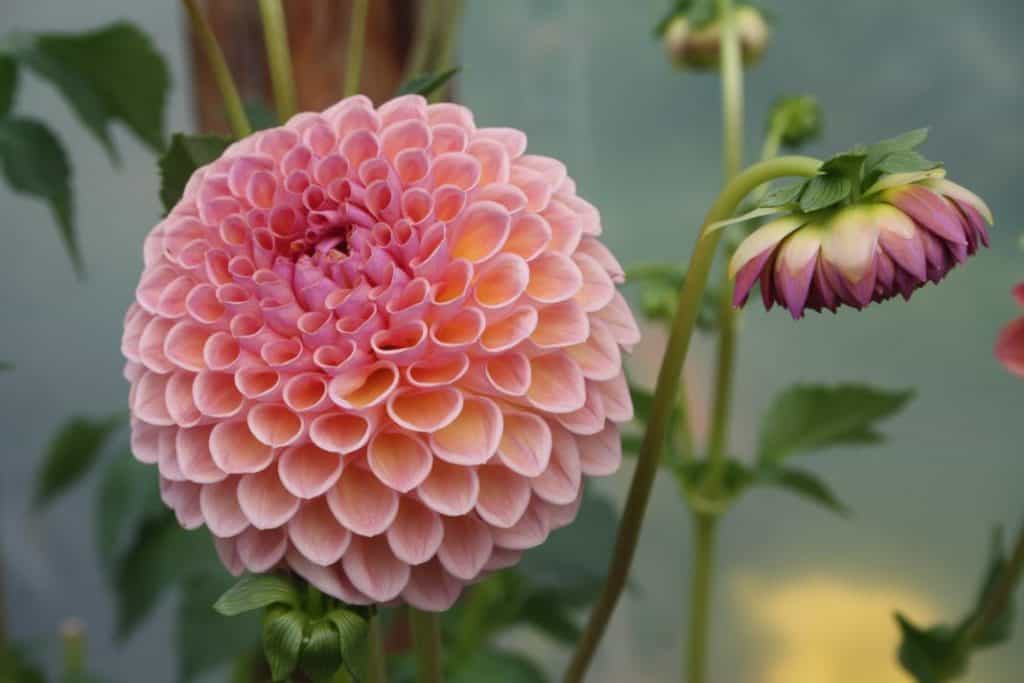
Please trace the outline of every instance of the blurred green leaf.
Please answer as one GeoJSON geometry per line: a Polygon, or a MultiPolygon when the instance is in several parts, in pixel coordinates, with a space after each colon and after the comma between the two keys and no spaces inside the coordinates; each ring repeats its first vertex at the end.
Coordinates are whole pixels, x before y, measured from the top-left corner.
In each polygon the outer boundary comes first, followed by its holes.
{"type": "Polygon", "coordinates": [[[260,620],[258,614],[248,614],[231,618],[220,615],[212,607],[213,602],[235,581],[226,571],[195,574],[183,581],[174,628],[174,635],[179,661],[179,681],[187,683],[234,660],[241,653],[259,647],[260,620]]]}
{"type": "Polygon", "coordinates": [[[548,679],[537,665],[532,662],[529,658],[522,654],[494,648],[477,650],[457,671],[452,673],[447,679],[452,683],[547,683],[548,679]]]}
{"type": "Polygon", "coordinates": [[[253,131],[257,131],[269,129],[281,125],[276,115],[264,102],[256,100],[244,102],[244,109],[253,131]]]}
{"type": "Polygon", "coordinates": [[[60,234],[77,272],[82,273],[81,257],[74,230],[72,211],[72,191],[70,183],[71,170],[64,150],[59,140],[43,123],[31,119],[10,117],[0,119],[0,165],[9,184],[14,191],[41,199],[48,204],[58,225],[60,234]]]}
{"type": "Polygon", "coordinates": [[[13,105],[18,82],[17,64],[11,56],[6,54],[0,54],[0,117],[4,117],[8,115],[13,105]]]}
{"type": "MultiPolygon", "coordinates": [[[[669,324],[674,318],[678,303],[678,293],[685,279],[685,269],[681,265],[665,263],[645,263],[628,268],[626,274],[626,282],[638,288],[640,299],[640,311],[647,320],[669,324]]],[[[696,323],[698,329],[707,332],[714,329],[720,297],[720,293],[716,287],[709,286],[705,291],[696,323]]]]}
{"type": "Polygon", "coordinates": [[[524,622],[560,644],[567,646],[574,645],[581,635],[581,629],[560,599],[559,594],[548,592],[537,592],[527,598],[523,603],[521,609],[521,616],[524,622]]]}
{"type": "MultiPolygon", "coordinates": [[[[1012,568],[1006,554],[1001,528],[996,528],[993,532],[990,548],[989,561],[982,584],[977,595],[975,607],[971,614],[965,618],[965,625],[969,625],[982,618],[983,606],[1000,601],[999,591],[1006,572],[1022,570],[1012,568]]],[[[1005,603],[997,606],[997,611],[992,619],[976,629],[972,635],[971,643],[974,648],[979,649],[1001,644],[1010,639],[1015,618],[1015,605],[1012,590],[1005,603]]]]}
{"type": "Polygon", "coordinates": [[[283,576],[272,574],[247,575],[240,578],[216,600],[212,608],[224,616],[233,616],[275,604],[279,604],[295,608],[300,606],[301,598],[293,582],[283,576]]]}
{"type": "Polygon", "coordinates": [[[0,372],[8,372],[14,369],[14,364],[9,362],[0,362],[0,372]]]}
{"type": "Polygon", "coordinates": [[[417,94],[428,97],[441,88],[453,77],[461,70],[461,67],[454,67],[440,72],[434,73],[421,74],[413,77],[401,84],[395,96],[410,94],[417,94]]]}
{"type": "Polygon", "coordinates": [[[898,651],[899,663],[920,683],[943,683],[954,680],[965,674],[967,667],[967,652],[957,644],[963,634],[950,626],[939,626],[927,629],[921,629],[917,627],[901,614],[897,613],[896,618],[902,634],[902,641],[898,651]]]}
{"type": "Polygon", "coordinates": [[[841,515],[849,515],[849,509],[838,499],[829,486],[816,475],[805,470],[794,468],[770,467],[755,471],[754,482],[760,485],[768,485],[778,487],[841,515]]]}
{"type": "Polygon", "coordinates": [[[223,572],[222,567],[215,553],[208,532],[189,532],[180,527],[172,514],[168,512],[160,518],[147,521],[138,529],[133,543],[116,568],[113,583],[116,606],[116,631],[119,638],[126,638],[148,616],[167,590],[193,576],[223,572]]]}
{"type": "Polygon", "coordinates": [[[24,652],[15,644],[0,644],[0,680],[4,683],[45,683],[46,679],[41,670],[35,663],[31,662],[24,652]]]}
{"type": "Polygon", "coordinates": [[[858,384],[832,385],[795,385],[777,396],[762,422],[759,451],[759,462],[766,464],[777,463],[794,454],[837,446],[872,444],[882,440],[882,436],[875,431],[878,422],[902,410],[914,395],[913,390],[889,391],[858,384]]]}
{"type": "Polygon", "coordinates": [[[268,610],[263,620],[263,633],[262,638],[264,653],[271,670],[272,681],[287,681],[297,667],[303,642],[303,636],[308,623],[308,617],[301,611],[278,607],[268,610]]]}
{"type": "Polygon", "coordinates": [[[79,417],[73,418],[62,426],[49,444],[35,482],[34,505],[41,508],[74,485],[95,465],[108,438],[125,421],[121,414],[101,419],[79,417]]]}
{"type": "Polygon", "coordinates": [[[231,143],[230,139],[217,136],[203,135],[189,135],[177,133],[172,136],[170,146],[157,162],[161,176],[160,197],[167,213],[177,204],[183,193],[188,180],[196,169],[215,160],[231,143]]]}
{"type": "Polygon", "coordinates": [[[113,121],[121,121],[141,140],[157,152],[163,147],[163,115],[170,84],[168,68],[146,34],[130,23],[117,22],[95,30],[82,33],[49,33],[20,37],[15,55],[37,74],[53,83],[65,98],[88,130],[98,138],[113,159],[117,156],[108,130],[113,121]]]}
{"type": "Polygon", "coordinates": [[[141,464],[127,449],[110,460],[104,469],[96,496],[96,529],[97,547],[101,560],[107,568],[112,568],[130,547],[136,531],[146,520],[159,516],[165,509],[159,495],[158,475],[154,467],[141,464]]]}
{"type": "MultiPolygon", "coordinates": [[[[724,496],[727,500],[736,497],[755,480],[756,472],[744,463],[734,458],[730,458],[725,461],[725,468],[721,479],[724,496]]],[[[689,492],[696,492],[704,481],[708,471],[708,462],[704,460],[694,460],[680,468],[680,474],[683,484],[689,492]]]]}

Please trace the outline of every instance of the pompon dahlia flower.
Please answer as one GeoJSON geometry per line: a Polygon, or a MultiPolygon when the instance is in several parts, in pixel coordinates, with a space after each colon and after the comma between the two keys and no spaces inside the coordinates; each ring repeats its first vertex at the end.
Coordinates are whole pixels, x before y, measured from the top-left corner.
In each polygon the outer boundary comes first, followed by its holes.
{"type": "Polygon", "coordinates": [[[123,344],[130,395],[133,451],[139,460],[159,466],[162,497],[187,529],[207,525],[225,565],[234,573],[288,567],[320,589],[352,605],[402,600],[422,610],[447,610],[467,583],[508,565],[577,515],[583,476],[610,475],[621,463],[618,424],[633,415],[619,351],[638,342],[639,330],[615,284],[624,278],[618,262],[597,239],[602,229],[597,209],[580,197],[562,162],[525,153],[527,137],[517,129],[476,127],[469,109],[450,103],[429,105],[419,96],[399,97],[377,108],[358,95],[241,140],[191,178],[179,203],[144,241],[144,270],[125,322],[123,344]]]}
{"type": "Polygon", "coordinates": [[[908,300],[914,291],[929,282],[938,283],[951,269],[990,242],[986,224],[993,224],[992,214],[984,202],[972,192],[944,178],[942,172],[887,175],[854,204],[807,213],[795,210],[762,226],[740,243],[729,265],[730,276],[735,278],[734,306],[743,306],[757,281],[767,310],[777,303],[799,319],[806,309],[835,311],[843,304],[857,309],[901,295],[908,300]]]}
{"type": "MultiPolygon", "coordinates": [[[[1011,373],[1024,378],[1024,317],[1020,317],[1008,324],[999,334],[995,347],[995,355],[1011,373]]],[[[1016,286],[1013,291],[1014,297],[1019,305],[1024,307],[1024,283],[1016,286]]]]}

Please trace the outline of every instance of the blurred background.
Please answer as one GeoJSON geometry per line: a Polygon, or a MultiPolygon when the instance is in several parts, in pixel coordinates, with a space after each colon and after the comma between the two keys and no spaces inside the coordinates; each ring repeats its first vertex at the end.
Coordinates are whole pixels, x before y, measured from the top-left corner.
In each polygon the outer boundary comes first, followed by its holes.
{"type": "MultiPolygon", "coordinates": [[[[969,605],[985,560],[988,531],[996,521],[1015,527],[1024,508],[1021,405],[1024,383],[1007,375],[990,351],[999,327],[1017,313],[1008,290],[1022,278],[1018,169],[1024,154],[1024,47],[1018,1],[880,0],[764,0],[778,20],[764,62],[748,74],[748,150],[757,150],[768,105],[781,94],[817,94],[826,112],[826,133],[809,153],[825,155],[926,124],[933,128],[924,152],[989,201],[998,219],[991,246],[937,287],[924,288],[909,305],[892,303],[835,317],[812,315],[796,325],[781,311],[744,313],[736,397],[734,451],[749,456],[761,413],[772,395],[793,381],[865,380],[890,388],[917,387],[918,395],[907,411],[886,425],[887,444],[864,451],[832,451],[808,461],[855,511],[850,520],[824,514],[795,499],[764,491],[747,497],[723,524],[711,656],[712,680],[760,683],[849,683],[905,681],[893,658],[898,636],[891,614],[897,606],[919,621],[955,617],[969,605]]],[[[41,516],[30,513],[31,485],[41,452],[56,426],[75,413],[103,415],[125,407],[128,387],[121,377],[120,324],[141,270],[141,239],[161,215],[154,157],[135,138],[115,129],[123,160],[115,169],[49,85],[27,76],[21,86],[17,107],[49,120],[67,146],[73,163],[78,229],[89,277],[76,281],[45,206],[0,187],[4,244],[0,251],[0,357],[16,367],[0,377],[0,540],[10,632],[23,638],[53,632],[63,616],[80,616],[89,626],[93,667],[119,680],[173,681],[168,607],[127,643],[114,643],[111,611],[92,542],[91,482],[41,516]]],[[[698,222],[721,182],[718,78],[673,71],[650,32],[669,4],[664,0],[522,0],[511,2],[468,0],[462,30],[458,96],[484,125],[510,125],[528,132],[531,150],[561,158],[603,216],[606,242],[624,263],[687,258],[698,222]]],[[[669,477],[657,485],[639,550],[632,591],[619,608],[590,681],[676,680],[692,548],[688,518],[669,477]]],[[[0,30],[82,30],[124,17],[151,34],[173,71],[167,131],[194,130],[190,56],[178,2],[0,0],[0,30]]],[[[1024,668],[1020,615],[1015,643],[974,659],[970,682],[1011,683],[1024,668]]],[[[693,391],[702,396],[712,349],[699,342],[692,356],[693,391]]],[[[633,357],[638,375],[649,378],[660,351],[656,332],[633,357]]],[[[597,484],[622,501],[632,468],[627,465],[617,476],[597,484]]],[[[551,674],[562,670],[567,654],[553,648],[540,651],[551,674]]],[[[527,647],[550,648],[523,635],[527,647]]]]}

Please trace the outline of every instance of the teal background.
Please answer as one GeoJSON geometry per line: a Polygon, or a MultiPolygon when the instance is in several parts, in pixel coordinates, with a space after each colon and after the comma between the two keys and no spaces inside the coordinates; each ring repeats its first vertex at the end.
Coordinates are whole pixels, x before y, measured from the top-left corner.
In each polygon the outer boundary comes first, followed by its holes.
{"type": "MultiPolygon", "coordinates": [[[[908,411],[885,426],[890,440],[878,449],[824,453],[804,463],[828,479],[856,513],[846,521],[779,494],[756,492],[723,523],[712,647],[712,680],[761,682],[788,646],[751,616],[757,593],[800,586],[807,577],[824,577],[856,597],[891,588],[951,619],[971,600],[993,522],[1019,525],[1024,512],[1021,403],[1024,383],[1007,375],[991,356],[997,329],[1017,313],[1008,291],[1021,278],[1019,160],[1024,157],[1021,10],[1016,0],[978,2],[899,0],[765,0],[779,20],[764,63],[748,74],[748,149],[756,152],[767,107],[780,93],[815,93],[827,112],[826,134],[809,152],[824,155],[925,124],[933,127],[925,152],[990,202],[997,218],[993,247],[911,301],[792,321],[779,311],[744,314],[735,409],[734,452],[749,455],[761,413],[773,394],[792,382],[862,380],[920,392],[908,411]]],[[[122,680],[173,681],[169,606],[123,647],[111,641],[112,615],[93,549],[89,484],[39,518],[28,513],[30,482],[44,443],[57,425],[75,413],[102,414],[123,407],[127,395],[118,348],[121,320],[139,274],[141,238],[160,216],[154,158],[131,137],[117,130],[123,162],[115,169],[49,86],[27,76],[15,107],[53,122],[73,161],[78,225],[89,278],[76,282],[45,207],[0,188],[3,245],[0,249],[0,357],[18,366],[0,379],[0,549],[5,559],[3,579],[14,633],[26,637],[52,632],[62,617],[75,614],[87,620],[96,667],[122,680]]],[[[606,241],[623,262],[686,259],[698,222],[720,183],[718,82],[715,77],[671,71],[649,33],[667,2],[599,0],[468,0],[460,95],[483,124],[517,126],[529,133],[531,149],[564,159],[584,195],[602,210],[606,241]]],[[[664,681],[677,679],[691,544],[687,519],[668,479],[656,486],[630,593],[617,613],[591,681],[664,681]]],[[[167,129],[191,130],[185,57],[177,2],[135,3],[124,0],[0,0],[0,30],[81,30],[118,18],[131,18],[153,36],[174,73],[167,129]]],[[[1024,667],[1024,633],[1013,644],[978,658],[969,681],[1012,683],[1024,667]]],[[[839,627],[877,639],[893,629],[887,612],[861,617],[822,603],[839,627]]],[[[710,371],[711,347],[699,340],[689,368],[698,391],[710,371]]],[[[642,373],[656,362],[657,333],[634,358],[642,373]]],[[[566,656],[524,636],[555,673],[566,656]]],[[[599,486],[623,498],[629,467],[599,486]]],[[[859,678],[823,671],[814,683],[844,683],[859,678]]]]}

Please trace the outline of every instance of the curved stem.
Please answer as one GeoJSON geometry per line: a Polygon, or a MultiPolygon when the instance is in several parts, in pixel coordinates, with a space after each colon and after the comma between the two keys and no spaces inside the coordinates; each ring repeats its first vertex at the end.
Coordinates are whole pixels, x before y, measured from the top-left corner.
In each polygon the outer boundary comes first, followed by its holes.
{"type": "Polygon", "coordinates": [[[417,666],[417,683],[439,683],[443,682],[442,669],[442,647],[441,640],[440,619],[437,613],[423,612],[410,608],[409,613],[415,647],[417,666]]]}
{"type": "Polygon", "coordinates": [[[985,632],[1005,611],[1010,603],[1013,594],[1024,573],[1024,526],[1022,526],[1016,540],[1014,549],[1002,574],[986,599],[964,635],[965,643],[969,645],[981,634],[985,632]]]}
{"type": "MultiPolygon", "coordinates": [[[[451,67],[453,62],[453,55],[455,43],[455,36],[463,8],[463,0],[444,0],[446,5],[445,25],[439,39],[437,71],[442,71],[451,67]]],[[[430,98],[432,102],[440,102],[450,87],[450,83],[432,93],[430,98]]]]}
{"type": "Polygon", "coordinates": [[[259,0],[270,73],[275,101],[275,107],[278,120],[283,123],[296,113],[296,92],[287,34],[286,20],[281,0],[259,0]]]}
{"type": "Polygon", "coordinates": [[[687,683],[703,683],[705,677],[707,644],[710,621],[710,610],[716,519],[714,515],[699,512],[694,514],[695,565],[691,580],[689,625],[687,646],[683,669],[687,674],[687,683]]]}
{"type": "Polygon", "coordinates": [[[205,53],[224,103],[225,113],[232,131],[237,138],[245,137],[251,133],[252,129],[233,79],[220,46],[212,29],[200,9],[196,0],[183,0],[191,22],[205,53]]]}
{"type": "Polygon", "coordinates": [[[366,19],[368,11],[368,0],[353,0],[348,41],[348,50],[346,64],[346,72],[344,93],[346,97],[357,94],[359,90],[364,51],[366,19]]]}
{"type": "Polygon", "coordinates": [[[387,679],[385,646],[381,618],[379,614],[370,618],[368,640],[368,650],[367,683],[386,683],[387,679]]]}
{"type": "Polygon", "coordinates": [[[405,71],[404,80],[408,80],[421,74],[426,70],[431,45],[433,41],[436,19],[437,5],[440,0],[421,0],[414,41],[405,71]]]}
{"type": "Polygon", "coordinates": [[[820,160],[808,157],[788,156],[753,165],[741,173],[723,189],[706,216],[691,257],[686,279],[680,291],[676,313],[657,380],[651,412],[620,524],[606,582],[598,602],[592,611],[587,626],[578,643],[564,680],[569,683],[582,681],[626,583],[653,483],[671,419],[672,409],[714,253],[721,235],[721,230],[708,231],[706,226],[731,216],[744,197],[759,186],[776,178],[794,175],[808,177],[816,174],[821,164],[820,160]]]}

